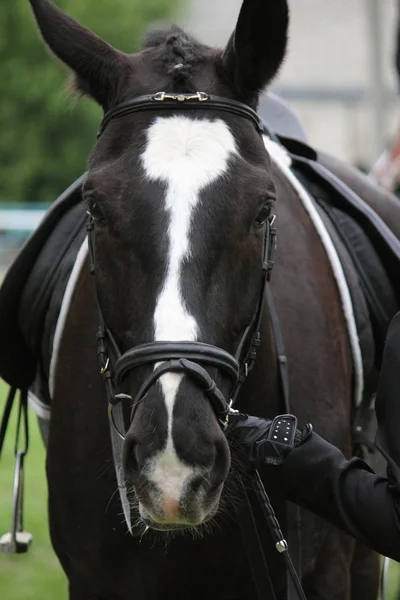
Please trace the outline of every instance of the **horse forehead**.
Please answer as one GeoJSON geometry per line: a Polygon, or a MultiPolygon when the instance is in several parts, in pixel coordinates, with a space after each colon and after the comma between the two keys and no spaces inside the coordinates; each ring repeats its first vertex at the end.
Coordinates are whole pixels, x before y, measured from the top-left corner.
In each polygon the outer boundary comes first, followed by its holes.
{"type": "Polygon", "coordinates": [[[191,118],[184,116],[171,116],[169,117],[159,117],[151,124],[146,133],[146,147],[141,157],[146,176],[151,180],[156,180],[191,191],[195,194],[208,185],[227,173],[230,158],[239,153],[237,147],[234,136],[227,124],[222,119],[191,118]]]}

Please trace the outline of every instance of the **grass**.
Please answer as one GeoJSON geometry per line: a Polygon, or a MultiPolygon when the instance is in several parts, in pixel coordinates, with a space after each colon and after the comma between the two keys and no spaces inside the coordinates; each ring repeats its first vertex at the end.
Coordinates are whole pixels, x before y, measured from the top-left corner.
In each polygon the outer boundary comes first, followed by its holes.
{"type": "MultiPolygon", "coordinates": [[[[25,499],[24,526],[33,536],[33,542],[29,552],[25,554],[16,555],[0,554],[0,599],[6,600],[68,600],[66,579],[50,543],[47,516],[47,488],[45,476],[45,450],[40,435],[35,415],[30,411],[29,417],[30,431],[30,446],[25,465],[25,499]]],[[[17,411],[15,406],[12,417],[12,422],[7,433],[6,441],[0,465],[0,535],[10,530],[11,518],[11,505],[14,465],[14,438],[16,415],[17,411]]],[[[6,387],[0,385],[0,417],[1,418],[6,387]]]]}
{"type": "MultiPolygon", "coordinates": [[[[25,527],[33,536],[33,543],[28,554],[14,555],[0,554],[0,600],[67,600],[67,582],[50,543],[47,516],[47,487],[45,477],[45,452],[34,413],[30,412],[29,418],[30,426],[30,449],[26,460],[25,481],[25,527]]],[[[14,455],[13,451],[16,413],[15,407],[0,465],[0,535],[10,530],[11,517],[11,501],[14,465],[14,455]]],[[[389,575],[390,589],[388,600],[398,600],[400,596],[396,595],[400,589],[400,566],[392,562],[389,575]]],[[[0,419],[6,391],[5,385],[0,385],[0,419]]]]}

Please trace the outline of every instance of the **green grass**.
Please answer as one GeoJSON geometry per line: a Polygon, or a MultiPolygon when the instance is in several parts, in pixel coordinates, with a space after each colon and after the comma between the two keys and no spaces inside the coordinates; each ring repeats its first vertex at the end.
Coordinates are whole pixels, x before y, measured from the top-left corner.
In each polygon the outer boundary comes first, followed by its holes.
{"type": "MultiPolygon", "coordinates": [[[[0,554],[0,600],[66,600],[68,596],[66,579],[50,543],[48,528],[47,509],[47,486],[45,476],[45,452],[35,416],[30,410],[29,420],[30,426],[30,446],[25,465],[25,499],[24,526],[34,537],[29,553],[17,555],[0,554]]],[[[12,417],[12,422],[7,433],[6,442],[0,465],[0,535],[10,530],[11,518],[11,505],[14,465],[14,436],[17,407],[15,406],[12,417]]],[[[0,419],[2,414],[6,389],[4,385],[0,385],[0,419]]]]}
{"type": "MultiPolygon", "coordinates": [[[[26,460],[25,501],[25,527],[33,536],[33,543],[28,554],[14,555],[0,554],[0,600],[67,600],[67,585],[65,577],[51,546],[48,530],[47,509],[47,487],[45,477],[45,453],[34,413],[30,412],[30,449],[26,460]]],[[[11,517],[11,501],[14,465],[14,456],[13,452],[16,412],[15,407],[0,466],[0,535],[10,530],[11,517]]],[[[400,591],[400,566],[392,562],[390,570],[390,592],[388,600],[399,600],[395,590],[400,591]]],[[[6,390],[5,386],[0,384],[0,418],[1,418],[6,390]]]]}

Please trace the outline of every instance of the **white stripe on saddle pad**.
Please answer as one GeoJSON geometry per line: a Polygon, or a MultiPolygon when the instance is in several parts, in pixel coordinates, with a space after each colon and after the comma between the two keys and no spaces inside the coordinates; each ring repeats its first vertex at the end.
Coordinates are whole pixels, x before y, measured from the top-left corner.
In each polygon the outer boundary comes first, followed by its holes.
{"type": "Polygon", "coordinates": [[[363,391],[363,369],[361,349],[355,320],[354,311],[350,293],[340,260],[330,236],[317,210],[313,200],[307,191],[290,169],[291,165],[291,158],[284,148],[279,145],[266,136],[264,136],[264,142],[270,156],[296,191],[320,238],[329,259],[337,284],[347,327],[353,360],[355,386],[354,393],[355,397],[354,400],[357,407],[361,403],[363,391]]]}
{"type": "Polygon", "coordinates": [[[51,407],[40,400],[36,394],[30,390],[28,390],[28,399],[29,405],[34,411],[39,418],[46,421],[50,420],[51,414],[51,407]]]}
{"type": "Polygon", "coordinates": [[[49,387],[50,397],[53,398],[55,385],[55,376],[60,344],[73,293],[82,269],[85,263],[88,253],[88,242],[86,236],[79,250],[65,290],[57,323],[54,336],[52,354],[50,363],[49,378],[49,387]]]}

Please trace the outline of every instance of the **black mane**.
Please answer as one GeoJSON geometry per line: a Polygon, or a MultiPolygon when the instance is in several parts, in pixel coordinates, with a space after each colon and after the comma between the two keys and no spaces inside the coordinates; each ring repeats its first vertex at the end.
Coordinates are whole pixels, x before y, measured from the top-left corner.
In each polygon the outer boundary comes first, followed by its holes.
{"type": "Polygon", "coordinates": [[[144,51],[149,50],[155,50],[165,65],[165,73],[176,83],[190,83],[195,68],[198,64],[204,52],[204,45],[200,44],[195,38],[187,34],[179,27],[175,25],[166,29],[151,31],[145,36],[142,47],[144,51]]]}

